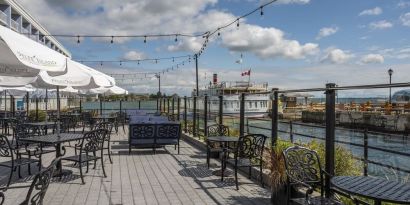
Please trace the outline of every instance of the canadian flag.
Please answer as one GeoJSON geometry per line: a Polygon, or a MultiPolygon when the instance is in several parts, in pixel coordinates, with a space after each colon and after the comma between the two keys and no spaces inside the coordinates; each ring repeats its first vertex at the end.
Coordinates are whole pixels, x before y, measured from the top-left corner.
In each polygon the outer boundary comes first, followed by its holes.
{"type": "Polygon", "coordinates": [[[247,70],[249,71],[242,72],[241,75],[242,76],[248,76],[246,75],[250,76],[251,72],[251,70],[247,70]]]}

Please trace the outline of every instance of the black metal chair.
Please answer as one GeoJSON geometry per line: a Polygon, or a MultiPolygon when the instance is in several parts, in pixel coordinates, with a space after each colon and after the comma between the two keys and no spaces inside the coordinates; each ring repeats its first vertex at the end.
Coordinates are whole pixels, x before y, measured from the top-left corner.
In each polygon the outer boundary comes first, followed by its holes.
{"type": "Polygon", "coordinates": [[[104,129],[108,131],[108,133],[105,138],[104,141],[105,142],[107,142],[105,147],[103,144],[103,149],[106,150],[108,150],[108,154],[111,165],[113,162],[112,163],[111,152],[111,142],[110,140],[113,127],[113,123],[109,122],[101,122],[103,123],[99,123],[93,126],[93,130],[104,129]]]}
{"type": "MultiPolygon", "coordinates": [[[[10,185],[13,177],[13,173],[18,169],[18,175],[20,179],[21,177],[21,166],[27,165],[29,166],[33,163],[38,163],[39,169],[41,169],[41,161],[36,159],[24,158],[22,156],[19,152],[20,149],[15,146],[12,145],[6,136],[2,135],[0,135],[0,155],[1,157],[5,157],[10,159],[9,161],[5,161],[0,163],[0,166],[10,168],[9,178],[5,189],[7,189],[10,185]]],[[[34,151],[32,155],[37,155],[38,152],[34,151]]]]}
{"type": "Polygon", "coordinates": [[[90,129],[90,131],[92,127],[96,122],[96,120],[92,118],[92,114],[89,112],[82,112],[81,115],[81,119],[83,126],[82,132],[84,133],[85,132],[85,128],[88,126],[90,129]]]}
{"type": "MultiPolygon", "coordinates": [[[[229,136],[229,127],[221,124],[215,124],[207,127],[207,137],[222,136],[229,136]]],[[[213,153],[221,153],[223,150],[221,146],[216,143],[211,143],[207,141],[207,165],[209,169],[210,164],[210,160],[212,152],[213,153]]]]}
{"type": "MultiPolygon", "coordinates": [[[[265,144],[267,136],[260,134],[251,134],[239,137],[239,139],[234,151],[234,159],[226,159],[226,156],[222,157],[224,162],[222,168],[222,174],[224,171],[226,162],[234,166],[235,177],[236,189],[239,189],[238,176],[238,169],[241,167],[249,167],[249,178],[251,178],[252,172],[252,167],[258,167],[259,169],[260,178],[262,186],[264,185],[263,178],[262,166],[263,162],[263,153],[265,148],[265,144]]],[[[223,173],[220,178],[223,180],[223,173]]]]}
{"type": "MultiPolygon", "coordinates": [[[[85,133],[79,145],[75,145],[79,147],[79,153],[72,156],[62,158],[61,160],[64,160],[73,162],[79,166],[81,181],[82,179],[82,184],[85,184],[83,175],[82,168],[83,163],[87,163],[87,169],[86,173],[88,173],[89,166],[89,162],[92,161],[96,162],[99,158],[101,160],[101,164],[104,176],[106,178],[106,174],[104,166],[103,150],[104,140],[108,134],[108,130],[102,129],[99,129],[91,131],[85,133]],[[100,152],[100,156],[97,155],[97,152],[100,152]]],[[[96,167],[96,163],[94,163],[94,170],[96,167]]]]}
{"type": "Polygon", "coordinates": [[[117,114],[116,112],[115,123],[114,121],[115,126],[115,130],[117,134],[118,132],[119,125],[120,126],[122,126],[123,130],[123,132],[125,132],[125,128],[127,116],[125,112],[118,112],[117,114]]]}
{"type": "MultiPolygon", "coordinates": [[[[53,177],[54,171],[56,168],[56,164],[62,159],[58,158],[54,159],[48,167],[42,170],[38,173],[35,176],[30,186],[14,186],[6,188],[1,188],[2,191],[6,191],[7,189],[24,188],[29,187],[29,189],[26,196],[24,200],[20,205],[42,205],[43,203],[44,198],[47,191],[50,183],[53,177]]],[[[5,198],[3,193],[0,192],[0,198],[2,198],[0,202],[0,205],[3,204],[5,198]]]]}
{"type": "Polygon", "coordinates": [[[318,154],[314,151],[303,147],[297,146],[293,146],[283,151],[284,158],[287,177],[287,204],[292,201],[292,204],[313,205],[342,205],[342,203],[334,199],[324,197],[324,184],[323,180],[325,175],[331,176],[322,169],[319,158],[318,154]],[[299,186],[306,188],[307,190],[304,198],[291,198],[291,188],[294,187],[301,187],[299,186]],[[313,191],[316,187],[320,188],[320,196],[312,196],[313,191]]]}

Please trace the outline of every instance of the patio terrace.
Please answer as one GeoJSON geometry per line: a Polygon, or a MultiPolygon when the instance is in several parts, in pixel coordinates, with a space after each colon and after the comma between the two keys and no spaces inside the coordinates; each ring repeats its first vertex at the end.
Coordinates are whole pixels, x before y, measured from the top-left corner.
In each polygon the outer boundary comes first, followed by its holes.
{"type": "MultiPolygon", "coordinates": [[[[230,177],[221,182],[219,177],[212,174],[213,169],[206,168],[206,153],[181,140],[180,155],[172,146],[168,146],[164,149],[158,149],[155,156],[151,149],[133,149],[132,154],[128,155],[128,131],[124,132],[120,129],[119,134],[112,134],[112,150],[113,164],[109,163],[108,157],[104,158],[107,177],[105,179],[98,161],[96,169],[90,168],[90,172],[85,174],[85,185],[81,185],[78,168],[64,161],[64,167],[73,171],[73,175],[63,177],[61,181],[57,178],[52,182],[46,194],[44,204],[57,204],[61,205],[76,204],[163,204],[259,204],[270,204],[270,191],[243,176],[239,176],[240,188],[237,192],[235,188],[234,178],[230,177]]],[[[5,204],[19,204],[27,194],[28,188],[22,189],[10,189],[5,192],[6,197],[5,204]]],[[[25,184],[29,183],[34,175],[28,176],[26,167],[22,167],[23,178],[19,180],[16,173],[12,186],[25,184]]],[[[7,180],[9,169],[0,168],[1,183],[5,184],[7,180]]],[[[54,152],[44,156],[43,166],[48,165],[55,156],[54,152]]],[[[67,156],[73,152],[69,147],[67,156]]],[[[33,166],[32,170],[37,170],[33,166]]]]}

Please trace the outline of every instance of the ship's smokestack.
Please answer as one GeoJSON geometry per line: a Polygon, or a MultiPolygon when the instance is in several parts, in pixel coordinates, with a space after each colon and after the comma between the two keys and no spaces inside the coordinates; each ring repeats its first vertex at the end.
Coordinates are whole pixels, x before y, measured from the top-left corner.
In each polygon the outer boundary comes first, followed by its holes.
{"type": "Polygon", "coordinates": [[[217,74],[213,74],[213,83],[215,86],[218,82],[218,79],[217,74]]]}

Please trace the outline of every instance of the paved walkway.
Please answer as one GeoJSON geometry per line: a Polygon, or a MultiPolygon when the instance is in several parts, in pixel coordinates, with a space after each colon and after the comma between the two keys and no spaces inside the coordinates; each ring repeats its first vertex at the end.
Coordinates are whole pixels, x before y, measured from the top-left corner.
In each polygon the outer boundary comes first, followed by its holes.
{"type": "MultiPolygon", "coordinates": [[[[158,149],[155,156],[151,149],[142,150],[134,149],[131,155],[128,155],[127,134],[121,131],[117,134],[113,134],[112,138],[113,164],[109,164],[108,155],[105,160],[105,165],[108,177],[104,179],[99,162],[96,169],[90,169],[85,178],[86,185],[81,185],[78,168],[74,167],[67,163],[68,169],[73,169],[73,174],[60,181],[56,178],[50,186],[46,195],[45,204],[67,205],[72,204],[96,204],[100,205],[105,204],[123,205],[134,204],[204,204],[208,205],[213,204],[227,205],[232,204],[253,204],[258,205],[269,204],[270,192],[244,177],[240,175],[240,190],[235,190],[234,178],[228,178],[222,183],[219,177],[212,175],[212,171],[206,167],[205,158],[205,153],[181,141],[181,148],[179,156],[173,146],[168,146],[164,149],[158,149]]],[[[15,189],[6,191],[5,204],[17,204],[23,200],[28,189],[15,189]]],[[[3,184],[9,173],[8,169],[0,167],[0,175],[3,184]]],[[[51,160],[55,154],[49,154],[44,157],[46,166],[51,160]]],[[[16,185],[20,185],[32,177],[25,175],[16,185]]]]}

